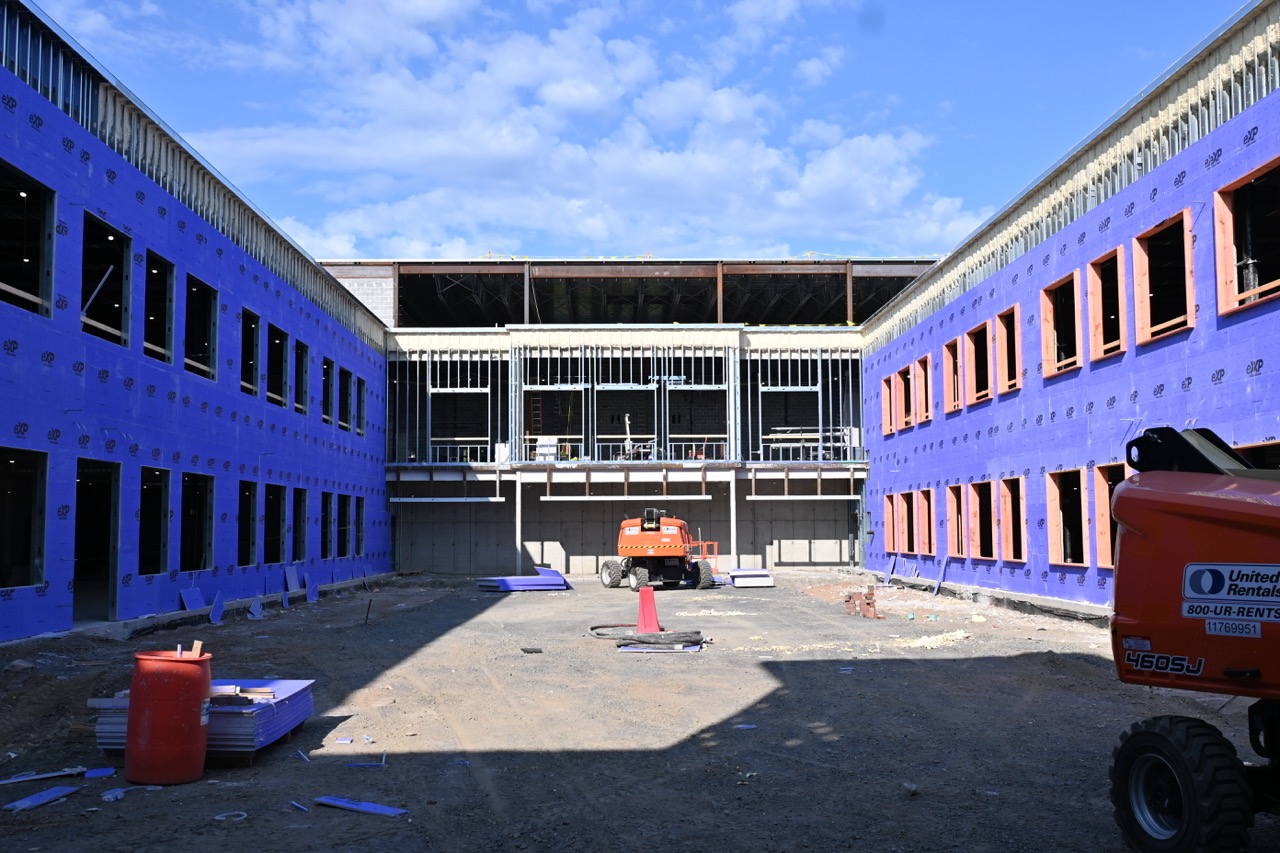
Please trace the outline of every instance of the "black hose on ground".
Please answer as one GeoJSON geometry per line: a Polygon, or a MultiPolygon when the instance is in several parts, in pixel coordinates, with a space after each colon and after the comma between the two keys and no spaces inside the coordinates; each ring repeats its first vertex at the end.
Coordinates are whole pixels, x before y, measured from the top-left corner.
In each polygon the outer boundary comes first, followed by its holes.
{"type": "Polygon", "coordinates": [[[669,631],[637,633],[635,624],[610,624],[589,627],[589,632],[593,637],[615,641],[617,646],[640,645],[671,647],[680,647],[692,645],[701,645],[707,641],[700,631],[669,631]]]}

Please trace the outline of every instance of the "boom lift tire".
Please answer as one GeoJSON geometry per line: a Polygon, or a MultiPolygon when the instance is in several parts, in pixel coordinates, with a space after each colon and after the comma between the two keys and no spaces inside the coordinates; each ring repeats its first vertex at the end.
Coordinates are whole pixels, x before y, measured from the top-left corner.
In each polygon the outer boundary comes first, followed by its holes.
{"type": "Polygon", "coordinates": [[[696,589],[711,589],[714,585],[714,578],[713,569],[709,561],[701,560],[697,562],[698,577],[695,586],[696,589]]]}
{"type": "Polygon", "coordinates": [[[640,588],[650,585],[650,575],[647,568],[633,565],[628,574],[628,585],[633,592],[638,592],[640,588]]]}
{"type": "Polygon", "coordinates": [[[1254,816],[1249,780],[1233,746],[1214,725],[1195,718],[1167,715],[1136,722],[1121,738],[1113,753],[1110,796],[1118,823],[1132,847],[1142,853],[1192,853],[1196,851],[1232,851],[1246,848],[1254,816]]]}
{"type": "Polygon", "coordinates": [[[606,588],[615,588],[620,586],[621,580],[623,573],[623,566],[616,560],[606,560],[603,564],[600,573],[601,584],[606,588]]]}

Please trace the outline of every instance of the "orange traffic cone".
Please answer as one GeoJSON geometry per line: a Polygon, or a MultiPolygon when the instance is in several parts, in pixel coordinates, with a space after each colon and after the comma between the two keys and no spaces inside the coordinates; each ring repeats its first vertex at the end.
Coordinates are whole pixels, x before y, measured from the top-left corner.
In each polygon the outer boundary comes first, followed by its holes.
{"type": "Polygon", "coordinates": [[[639,589],[639,613],[636,628],[636,633],[658,633],[662,631],[657,618],[653,587],[645,586],[639,589]]]}

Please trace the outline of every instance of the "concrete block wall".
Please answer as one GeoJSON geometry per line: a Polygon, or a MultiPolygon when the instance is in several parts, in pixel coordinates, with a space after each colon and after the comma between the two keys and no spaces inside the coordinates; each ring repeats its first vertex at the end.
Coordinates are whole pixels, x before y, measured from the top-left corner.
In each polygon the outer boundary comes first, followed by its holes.
{"type": "MultiPolygon", "coordinates": [[[[515,484],[503,483],[504,503],[409,503],[396,505],[398,570],[419,571],[470,576],[531,572],[533,564],[545,564],[572,575],[595,575],[604,561],[615,557],[619,523],[653,505],[687,521],[695,536],[719,542],[721,573],[734,568],[849,568],[849,516],[851,503],[844,501],[749,501],[738,495],[739,555],[735,562],[729,554],[731,540],[728,484],[708,484],[713,500],[682,500],[657,494],[626,501],[542,501],[545,490],[533,485],[524,488],[521,512],[523,525],[522,566],[515,565],[514,548],[515,484]]],[[[610,494],[609,488],[592,486],[595,494],[610,494]]]]}

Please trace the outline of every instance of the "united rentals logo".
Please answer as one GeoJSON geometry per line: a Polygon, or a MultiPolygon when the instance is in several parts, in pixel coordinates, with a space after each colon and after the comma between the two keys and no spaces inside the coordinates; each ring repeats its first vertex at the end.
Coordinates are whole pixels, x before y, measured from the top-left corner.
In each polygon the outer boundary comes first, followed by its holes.
{"type": "Polygon", "coordinates": [[[1216,617],[1280,621],[1280,565],[1266,564],[1207,564],[1195,563],[1184,566],[1183,615],[1193,617],[1216,617]]]}

